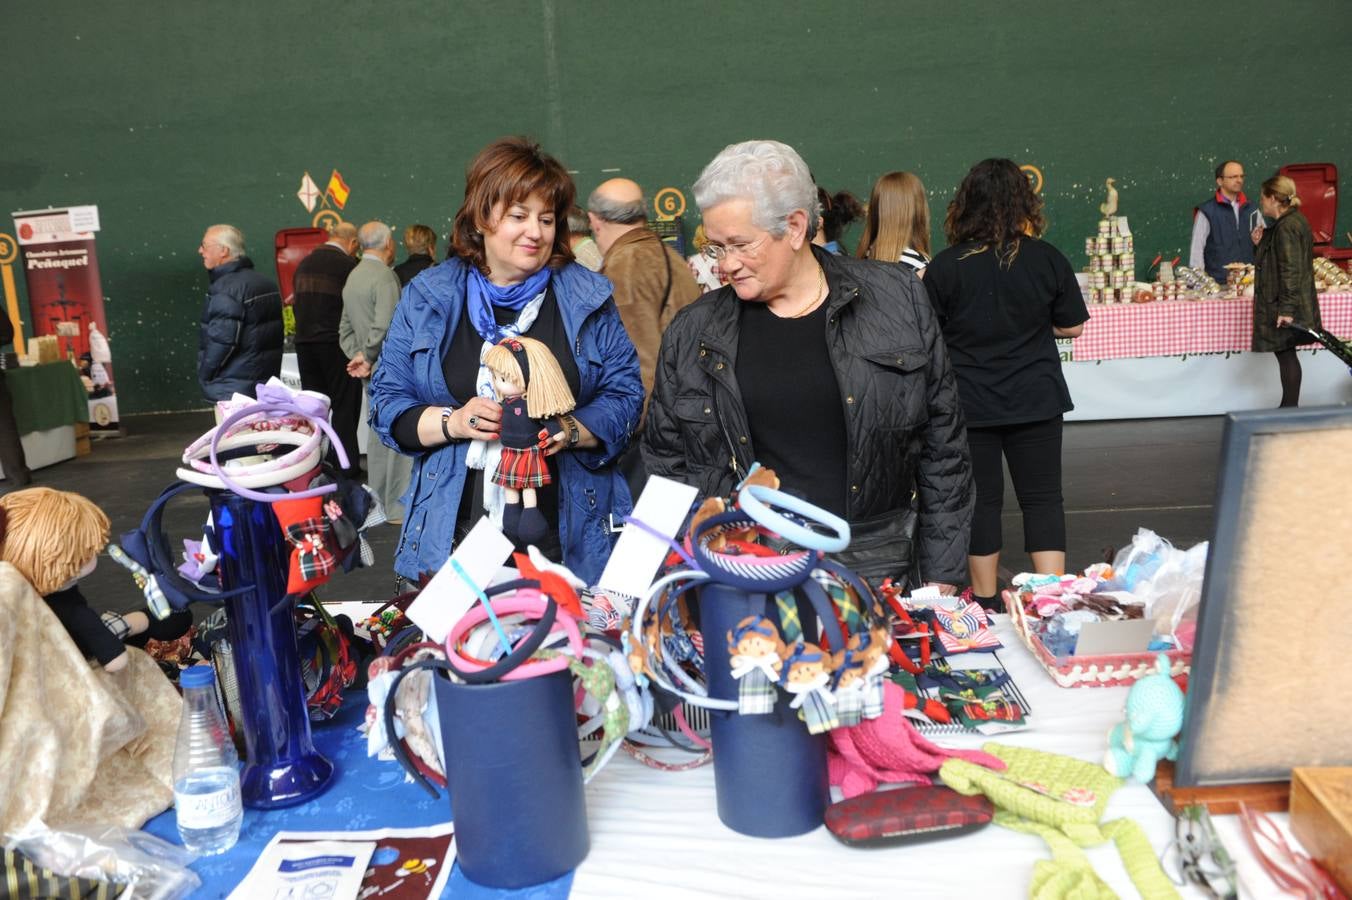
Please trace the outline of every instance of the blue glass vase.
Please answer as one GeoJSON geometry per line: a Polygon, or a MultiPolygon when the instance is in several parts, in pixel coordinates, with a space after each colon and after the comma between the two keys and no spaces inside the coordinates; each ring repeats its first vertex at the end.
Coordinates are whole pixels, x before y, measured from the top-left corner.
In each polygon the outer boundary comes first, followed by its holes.
{"type": "Polygon", "coordinates": [[[315,750],[311,736],[293,609],[286,587],[291,549],[269,504],[252,501],[224,491],[209,491],[213,520],[221,549],[218,568],[224,589],[253,585],[254,589],[225,600],[241,713],[237,728],[243,732],[247,759],[241,778],[242,803],[251,808],[270,809],[300,804],[324,791],[333,777],[334,765],[315,750]]]}

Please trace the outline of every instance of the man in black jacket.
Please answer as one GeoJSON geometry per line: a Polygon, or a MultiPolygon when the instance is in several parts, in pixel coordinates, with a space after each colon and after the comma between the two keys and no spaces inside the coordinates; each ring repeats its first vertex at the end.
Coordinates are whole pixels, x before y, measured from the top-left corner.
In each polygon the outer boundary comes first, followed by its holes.
{"type": "MultiPolygon", "coordinates": [[[[356,266],[357,230],[351,223],[341,222],[332,229],[329,241],[315,249],[298,264],[294,277],[295,346],[302,388],[328,395],[331,403],[331,425],[344,446],[350,463],[348,474],[360,473],[357,434],[362,396],[362,383],[346,371],[349,359],[339,344],[339,327],[343,309],[342,291],[348,277],[356,266]]],[[[331,448],[328,459],[337,466],[336,455],[331,448]]]]}
{"type": "MultiPolygon", "coordinates": [[[[13,409],[12,400],[7,388],[3,366],[0,364],[0,465],[11,489],[23,487],[31,483],[31,476],[21,442],[13,409]]],[[[0,349],[12,343],[15,335],[14,326],[7,313],[0,308],[0,349]]]]}
{"type": "Polygon", "coordinates": [[[254,396],[256,385],[280,374],[283,339],[281,300],[276,283],[255,270],[245,251],[243,235],[236,227],[222,224],[209,226],[197,250],[210,276],[210,285],[201,320],[198,361],[198,377],[205,397],[212,402],[227,399],[236,392],[254,396]]]}

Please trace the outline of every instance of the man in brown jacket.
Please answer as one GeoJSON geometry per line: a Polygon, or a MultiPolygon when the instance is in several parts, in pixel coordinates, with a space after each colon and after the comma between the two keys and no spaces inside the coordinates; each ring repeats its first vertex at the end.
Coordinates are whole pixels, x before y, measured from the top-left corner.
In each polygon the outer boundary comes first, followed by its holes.
{"type": "Polygon", "coordinates": [[[637,350],[646,395],[651,393],[662,333],[678,311],[693,302],[701,293],[684,259],[647,226],[646,205],[640,186],[631,180],[616,178],[603,183],[589,196],[588,217],[595,240],[603,256],[601,272],[614,284],[614,298],[624,325],[637,350]]]}
{"type": "MultiPolygon", "coordinates": [[[[651,396],[661,336],[677,312],[702,294],[684,259],[647,226],[646,203],[640,186],[632,180],[620,178],[605,181],[589,196],[587,213],[596,245],[604,257],[600,272],[613,283],[613,295],[623,323],[637,351],[646,398],[651,396]]],[[[639,450],[640,425],[628,451],[622,456],[619,464],[636,499],[647,480],[639,450]]]]}

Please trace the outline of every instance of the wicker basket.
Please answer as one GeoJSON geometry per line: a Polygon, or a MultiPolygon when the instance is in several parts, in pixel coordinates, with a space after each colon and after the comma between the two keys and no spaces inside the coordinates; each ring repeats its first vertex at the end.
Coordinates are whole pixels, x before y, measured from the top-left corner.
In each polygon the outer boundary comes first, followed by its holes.
{"type": "MultiPolygon", "coordinates": [[[[1002,595],[1014,628],[1021,640],[1059,687],[1117,687],[1131,685],[1139,678],[1154,672],[1158,651],[1094,656],[1072,656],[1059,660],[1046,649],[1039,636],[1033,632],[1030,622],[1017,593],[1007,590],[1002,595]]],[[[1167,653],[1171,663],[1171,675],[1175,677],[1188,673],[1190,668],[1190,652],[1172,651],[1167,653]]]]}

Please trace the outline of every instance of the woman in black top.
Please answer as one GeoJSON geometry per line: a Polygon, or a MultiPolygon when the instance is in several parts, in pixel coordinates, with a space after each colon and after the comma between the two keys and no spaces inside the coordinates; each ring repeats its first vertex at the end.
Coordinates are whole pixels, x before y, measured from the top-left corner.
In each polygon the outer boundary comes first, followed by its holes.
{"type": "Polygon", "coordinates": [[[1061,573],[1065,566],[1065,527],[1061,488],[1062,413],[1074,408],[1062,373],[1054,338],[1079,336],[1088,314],[1070,263],[1057,249],[1037,238],[1045,226],[1041,201],[1020,169],[1008,159],[988,159],[971,168],[949,207],[945,229],[950,246],[933,259],[923,279],[939,317],[966,416],[977,497],[969,551],[969,574],[974,593],[985,606],[995,604],[1004,484],[1001,457],[1007,460],[1024,519],[1025,549],[1039,573],[1061,573]]]}
{"type": "Polygon", "coordinates": [[[776,471],[783,489],[847,519],[852,543],[836,559],[871,581],[917,578],[951,592],[964,575],[972,482],[956,389],[933,311],[916,279],[893,265],[833,255],[810,244],[819,215],[816,188],[802,159],[790,146],[774,141],[750,141],[726,147],[703,171],[693,190],[709,243],[702,252],[717,261],[728,284],[681,310],[663,335],[643,445],[647,471],[696,486],[706,496],[726,496],[756,461],[776,471]]]}

